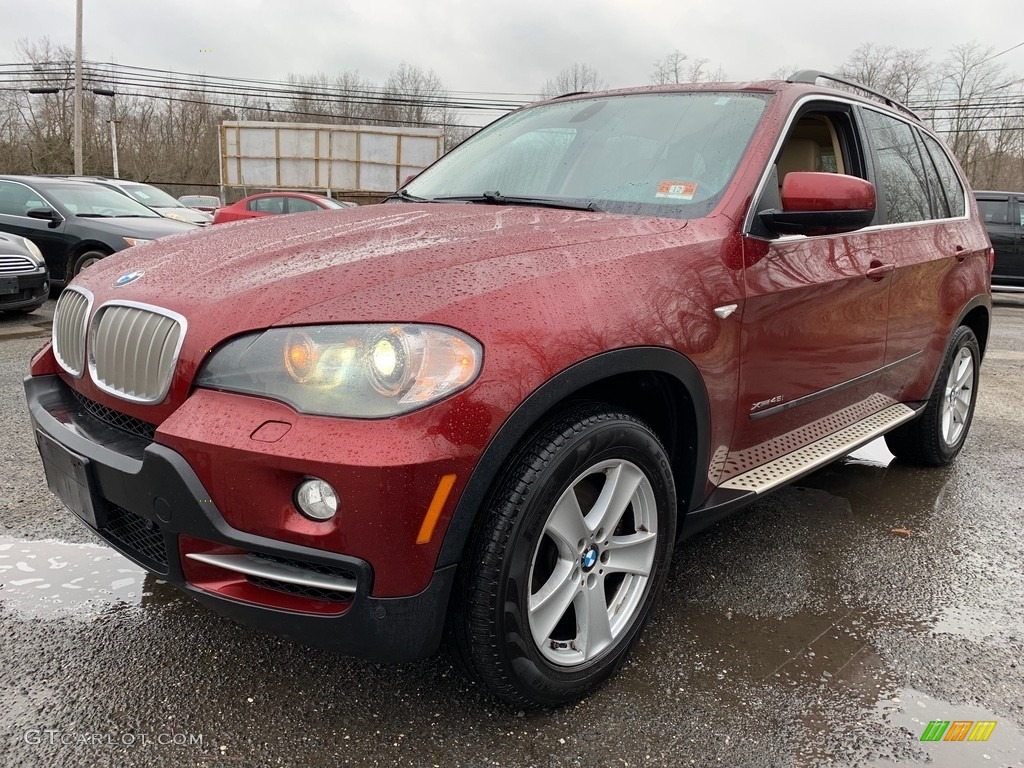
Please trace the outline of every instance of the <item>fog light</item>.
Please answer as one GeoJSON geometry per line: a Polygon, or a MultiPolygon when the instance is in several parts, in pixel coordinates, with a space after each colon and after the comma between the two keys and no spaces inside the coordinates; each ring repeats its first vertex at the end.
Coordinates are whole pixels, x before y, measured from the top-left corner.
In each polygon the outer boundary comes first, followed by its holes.
{"type": "Polygon", "coordinates": [[[295,492],[295,502],[300,511],[309,518],[318,521],[325,521],[330,519],[336,514],[338,506],[338,495],[331,485],[325,481],[315,478],[308,478],[298,485],[295,492]]]}

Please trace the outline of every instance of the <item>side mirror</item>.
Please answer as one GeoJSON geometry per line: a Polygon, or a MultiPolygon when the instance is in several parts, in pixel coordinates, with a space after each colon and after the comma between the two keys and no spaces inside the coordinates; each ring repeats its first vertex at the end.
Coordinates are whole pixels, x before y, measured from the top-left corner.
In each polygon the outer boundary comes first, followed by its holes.
{"type": "Polygon", "coordinates": [[[31,208],[26,211],[26,215],[31,218],[49,221],[51,227],[56,226],[64,220],[57,211],[50,207],[42,206],[41,207],[31,208]]]}
{"type": "Polygon", "coordinates": [[[759,218],[768,230],[779,235],[824,235],[855,231],[869,225],[874,217],[876,206],[875,187],[869,182],[854,176],[816,172],[790,172],[784,178],[781,191],[782,210],[772,209],[759,212],[759,218]]]}

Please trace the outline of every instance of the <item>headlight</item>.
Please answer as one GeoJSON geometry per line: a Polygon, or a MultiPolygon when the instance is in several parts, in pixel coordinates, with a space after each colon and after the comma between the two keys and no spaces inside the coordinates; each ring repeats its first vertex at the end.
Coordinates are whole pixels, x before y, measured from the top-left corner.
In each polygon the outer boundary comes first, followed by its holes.
{"type": "Polygon", "coordinates": [[[127,237],[123,237],[123,240],[130,246],[135,246],[142,245],[153,241],[150,239],[146,239],[127,237]]]}
{"type": "Polygon", "coordinates": [[[236,338],[217,348],[205,362],[196,379],[197,386],[268,397],[283,401],[303,413],[358,418],[383,418],[410,412],[446,397],[468,386],[478,375],[482,361],[482,347],[472,338],[455,330],[437,326],[364,324],[273,329],[236,338]]]}
{"type": "Polygon", "coordinates": [[[23,237],[22,239],[25,246],[41,267],[45,263],[43,255],[37,245],[33,241],[23,237]]]}

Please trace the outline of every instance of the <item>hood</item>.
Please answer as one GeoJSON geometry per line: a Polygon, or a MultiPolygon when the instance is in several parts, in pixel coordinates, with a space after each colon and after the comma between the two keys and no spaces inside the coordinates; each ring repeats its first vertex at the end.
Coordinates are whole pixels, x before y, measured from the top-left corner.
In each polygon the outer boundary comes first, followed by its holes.
{"type": "Polygon", "coordinates": [[[75,216],[72,221],[79,230],[91,231],[119,237],[134,237],[142,239],[154,239],[184,232],[191,232],[197,229],[195,225],[187,223],[154,216],[145,218],[123,217],[95,218],[75,216]]]}
{"type": "Polygon", "coordinates": [[[179,221],[183,220],[189,223],[201,225],[209,225],[212,221],[212,216],[201,211],[186,207],[160,207],[152,206],[152,208],[163,216],[173,220],[179,221]]]}
{"type": "Polygon", "coordinates": [[[192,328],[219,326],[226,334],[300,321],[304,311],[317,306],[319,321],[412,320],[471,295],[546,272],[543,255],[525,255],[594,243],[579,255],[561,255],[582,264],[592,253],[597,260],[610,241],[660,235],[686,227],[687,221],[562,210],[455,204],[386,204],[334,211],[262,218],[197,229],[190,235],[171,238],[122,251],[89,268],[74,281],[91,289],[98,304],[115,298],[159,305],[188,317],[192,328]],[[145,274],[129,284],[114,288],[116,278],[139,269],[145,274]],[[358,301],[359,294],[376,297],[371,305],[358,301]]]}

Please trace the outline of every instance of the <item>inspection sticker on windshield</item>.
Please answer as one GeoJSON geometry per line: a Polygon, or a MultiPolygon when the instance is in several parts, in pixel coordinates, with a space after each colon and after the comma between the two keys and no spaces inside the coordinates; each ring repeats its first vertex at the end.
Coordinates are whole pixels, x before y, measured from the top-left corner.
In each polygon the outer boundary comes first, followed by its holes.
{"type": "Polygon", "coordinates": [[[667,181],[663,181],[659,185],[655,196],[659,198],[671,198],[685,200],[692,200],[697,188],[697,184],[693,182],[667,181]]]}

